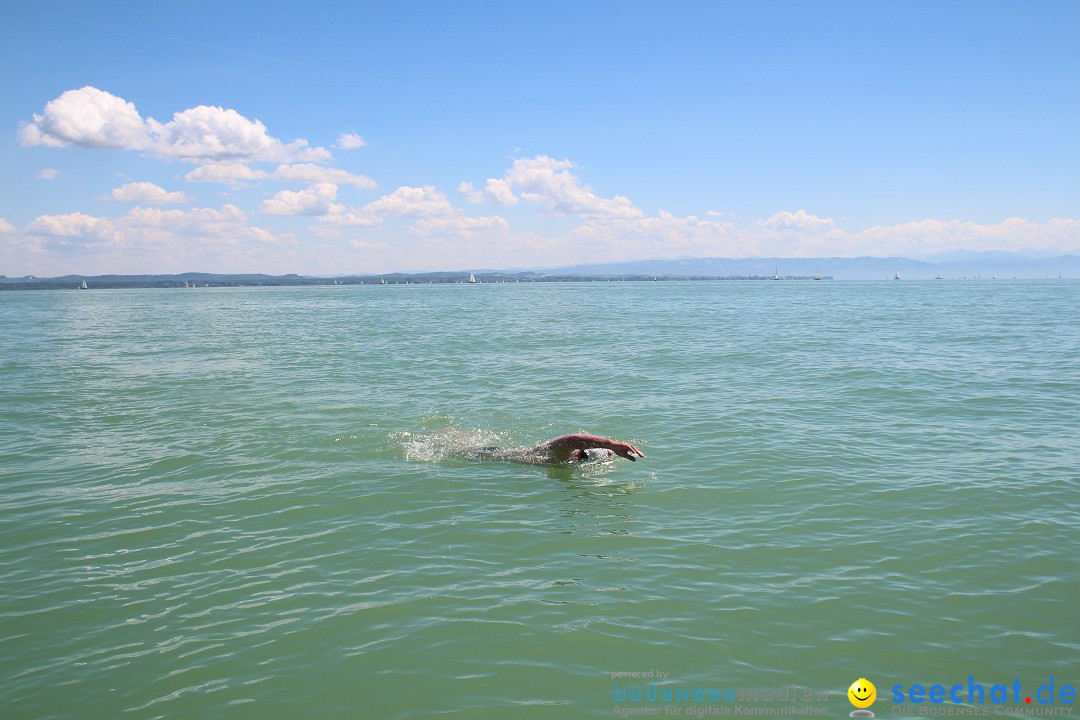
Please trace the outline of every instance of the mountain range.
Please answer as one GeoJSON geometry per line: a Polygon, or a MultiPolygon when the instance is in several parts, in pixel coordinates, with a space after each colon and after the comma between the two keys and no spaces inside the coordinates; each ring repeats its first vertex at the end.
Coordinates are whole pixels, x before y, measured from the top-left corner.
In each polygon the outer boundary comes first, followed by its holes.
{"type": "Polygon", "coordinates": [[[817,274],[837,280],[892,279],[898,272],[903,279],[930,279],[940,273],[943,278],[1011,278],[1080,277],[1080,255],[1063,255],[1051,257],[1035,257],[1021,253],[983,252],[950,253],[943,257],[917,259],[896,257],[743,258],[686,258],[670,260],[658,259],[618,263],[584,264],[547,270],[567,274],[594,275],[632,275],[714,277],[811,277],[817,274]]]}

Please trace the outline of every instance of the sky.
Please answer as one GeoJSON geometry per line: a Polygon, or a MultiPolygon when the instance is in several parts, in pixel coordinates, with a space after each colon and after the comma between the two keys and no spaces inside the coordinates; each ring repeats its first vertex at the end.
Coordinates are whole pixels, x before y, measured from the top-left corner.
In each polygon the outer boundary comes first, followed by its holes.
{"type": "Polygon", "coordinates": [[[255,272],[321,275],[436,270],[545,268],[582,263],[685,257],[931,256],[960,249],[1080,254],[1080,1],[885,2],[636,2],[319,2],[0,2],[0,273],[8,276],[118,273],[255,272]]]}

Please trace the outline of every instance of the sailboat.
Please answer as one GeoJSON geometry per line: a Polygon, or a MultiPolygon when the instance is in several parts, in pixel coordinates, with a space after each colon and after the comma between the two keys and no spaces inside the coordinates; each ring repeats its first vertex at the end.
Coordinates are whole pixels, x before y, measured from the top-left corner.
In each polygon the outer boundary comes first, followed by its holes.
{"type": "Polygon", "coordinates": [[[477,280],[474,275],[474,274],[470,273],[470,275],[468,281],[471,284],[477,284],[477,280]]]}
{"type": "Polygon", "coordinates": [[[821,280],[822,278],[819,266],[818,268],[817,266],[815,275],[813,279],[816,280],[821,280]]]}
{"type": "Polygon", "coordinates": [[[901,279],[900,274],[898,271],[895,271],[893,280],[899,280],[901,279]]]}
{"type": "Polygon", "coordinates": [[[774,276],[773,280],[781,280],[781,278],[778,273],[778,266],[774,271],[774,276]]]}
{"type": "Polygon", "coordinates": [[[84,290],[88,289],[87,283],[86,282],[84,278],[81,283],[79,287],[79,289],[84,290]]]}
{"type": "Polygon", "coordinates": [[[385,278],[380,278],[380,283],[381,285],[385,285],[387,284],[385,278]]]}
{"type": "Polygon", "coordinates": [[[935,276],[935,280],[941,280],[942,278],[941,272],[939,271],[937,271],[935,276]]]}

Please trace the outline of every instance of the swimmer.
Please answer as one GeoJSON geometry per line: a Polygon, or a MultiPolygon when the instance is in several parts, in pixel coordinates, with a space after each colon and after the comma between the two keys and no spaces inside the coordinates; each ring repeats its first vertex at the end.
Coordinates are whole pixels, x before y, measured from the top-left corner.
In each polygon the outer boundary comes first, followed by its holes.
{"type": "Polygon", "coordinates": [[[639,456],[644,458],[645,454],[631,444],[589,434],[569,434],[545,442],[532,448],[525,448],[503,451],[496,447],[481,448],[476,452],[480,457],[547,464],[572,464],[584,462],[599,457],[617,455],[635,462],[639,456]]]}

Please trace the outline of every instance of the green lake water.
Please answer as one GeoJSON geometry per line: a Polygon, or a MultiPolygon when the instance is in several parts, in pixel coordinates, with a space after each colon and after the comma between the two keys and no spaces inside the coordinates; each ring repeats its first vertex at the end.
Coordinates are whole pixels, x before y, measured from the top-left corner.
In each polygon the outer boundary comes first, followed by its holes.
{"type": "MultiPolygon", "coordinates": [[[[701,688],[828,693],[804,704],[846,718],[848,685],[862,676],[877,684],[876,716],[893,716],[892,686],[1021,683],[1027,697],[1043,684],[1080,686],[1080,282],[998,281],[602,283],[0,292],[0,715],[4,718],[610,718],[618,706],[666,710],[662,702],[619,703],[618,692],[701,688]],[[519,447],[578,430],[634,442],[649,457],[554,468],[467,458],[469,447],[519,447]],[[657,672],[666,677],[613,677],[612,673],[657,672]]],[[[734,708],[723,700],[675,704],[681,716],[734,708]]],[[[759,698],[751,704],[770,717],[790,717],[786,703],[759,698]]]]}

